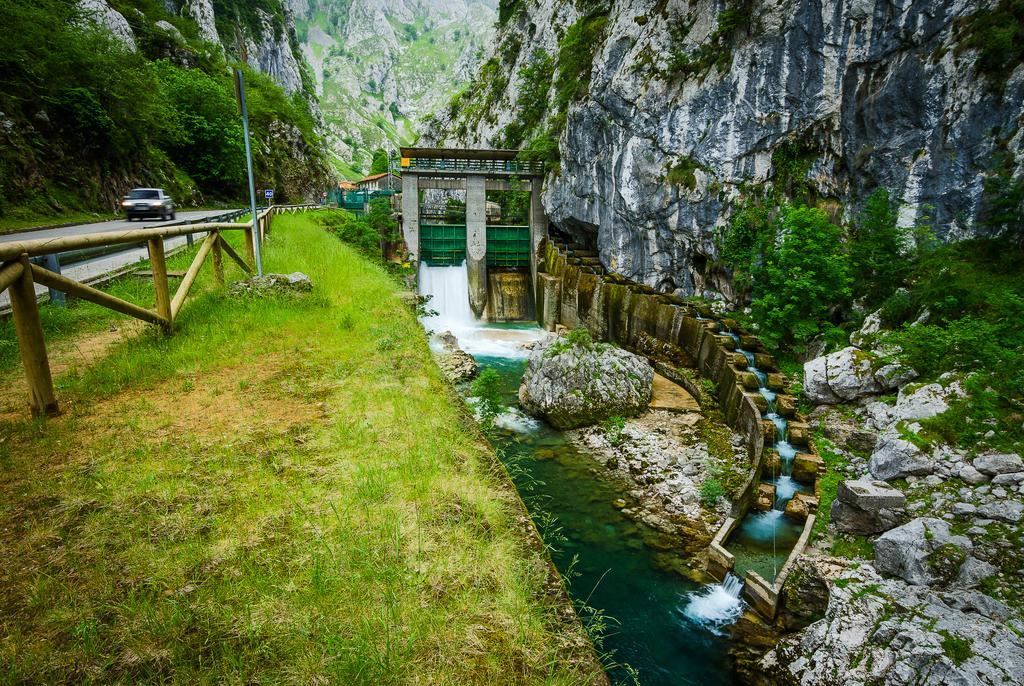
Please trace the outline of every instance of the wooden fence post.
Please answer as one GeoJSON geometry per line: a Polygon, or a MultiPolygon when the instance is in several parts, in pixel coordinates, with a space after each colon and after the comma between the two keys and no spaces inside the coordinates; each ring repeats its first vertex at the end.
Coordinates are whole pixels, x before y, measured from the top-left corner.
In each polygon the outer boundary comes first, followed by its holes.
{"type": "Polygon", "coordinates": [[[212,258],[215,282],[219,286],[223,286],[224,282],[223,255],[221,245],[223,238],[220,234],[220,232],[216,232],[216,238],[213,245],[212,252],[212,258]]]}
{"type": "Polygon", "coordinates": [[[166,333],[170,333],[172,328],[171,303],[164,247],[162,238],[158,237],[148,240],[148,246],[156,298],[156,313],[167,322],[162,327],[166,333]]]}
{"type": "Polygon", "coordinates": [[[29,390],[29,401],[33,416],[52,416],[59,413],[59,407],[55,396],[35,290],[31,267],[27,254],[22,254],[19,259],[23,269],[21,275],[10,287],[10,296],[15,326],[29,390]]]}
{"type": "Polygon", "coordinates": [[[244,230],[245,246],[247,258],[250,264],[254,265],[254,270],[256,264],[254,244],[254,230],[253,228],[256,224],[256,220],[254,217],[251,224],[244,230]]]}

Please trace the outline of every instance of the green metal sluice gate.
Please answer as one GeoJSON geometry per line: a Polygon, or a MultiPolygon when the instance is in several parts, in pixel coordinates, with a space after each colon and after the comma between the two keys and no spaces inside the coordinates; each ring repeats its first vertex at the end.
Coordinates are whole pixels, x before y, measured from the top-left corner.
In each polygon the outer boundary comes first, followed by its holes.
{"type": "Polygon", "coordinates": [[[530,267],[530,226],[488,226],[487,231],[487,265],[491,267],[530,267]]]}
{"type": "Polygon", "coordinates": [[[431,266],[449,266],[461,264],[465,260],[466,250],[466,224],[424,224],[420,223],[420,260],[431,266]]]}
{"type": "MultiPolygon", "coordinates": [[[[466,224],[424,224],[420,223],[420,260],[431,266],[449,266],[461,264],[466,259],[466,224]]],[[[487,265],[493,267],[530,267],[530,233],[529,226],[487,226],[487,265]]]]}

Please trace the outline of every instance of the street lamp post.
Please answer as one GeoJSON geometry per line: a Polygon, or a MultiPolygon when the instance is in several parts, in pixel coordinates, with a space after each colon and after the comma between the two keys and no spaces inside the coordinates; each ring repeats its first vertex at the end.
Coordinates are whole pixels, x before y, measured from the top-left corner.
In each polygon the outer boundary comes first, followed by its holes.
{"type": "Polygon", "coordinates": [[[236,93],[242,118],[244,137],[250,199],[251,218],[253,225],[253,246],[257,272],[258,276],[262,277],[263,273],[259,231],[257,225],[257,211],[251,149],[244,80],[241,69],[234,69],[236,93]]]}

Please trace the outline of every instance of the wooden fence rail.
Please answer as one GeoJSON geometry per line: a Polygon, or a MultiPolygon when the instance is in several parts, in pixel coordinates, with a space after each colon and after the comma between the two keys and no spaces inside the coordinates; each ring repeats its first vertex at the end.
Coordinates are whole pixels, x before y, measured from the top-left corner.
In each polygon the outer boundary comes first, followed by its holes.
{"type": "Polygon", "coordinates": [[[291,213],[322,207],[315,205],[271,206],[258,213],[255,219],[242,223],[217,222],[87,234],[74,236],[20,241],[0,244],[0,293],[9,288],[14,323],[29,390],[29,405],[34,416],[51,416],[60,412],[54,391],[35,289],[35,282],[53,289],[159,326],[169,334],[206,259],[211,253],[215,279],[219,285],[224,283],[222,256],[224,252],[247,273],[254,273],[255,253],[253,242],[258,232],[261,243],[269,231],[273,216],[285,212],[291,213]],[[30,262],[29,258],[92,247],[141,243],[147,244],[155,291],[154,309],[148,309],[79,282],[30,262]],[[207,235],[173,296],[170,291],[163,241],[169,237],[202,232],[207,235]],[[247,260],[242,258],[220,235],[227,230],[244,232],[247,260]]]}

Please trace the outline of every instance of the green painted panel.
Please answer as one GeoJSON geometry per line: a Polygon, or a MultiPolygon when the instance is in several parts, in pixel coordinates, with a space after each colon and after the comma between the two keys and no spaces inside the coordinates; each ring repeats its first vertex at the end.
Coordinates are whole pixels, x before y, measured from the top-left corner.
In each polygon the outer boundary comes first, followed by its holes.
{"type": "Polygon", "coordinates": [[[420,259],[432,266],[447,266],[460,264],[465,260],[466,252],[466,226],[455,224],[426,224],[420,223],[420,259]]]}
{"type": "Polygon", "coordinates": [[[487,226],[487,266],[506,267],[530,267],[530,231],[529,226],[487,226]]]}

